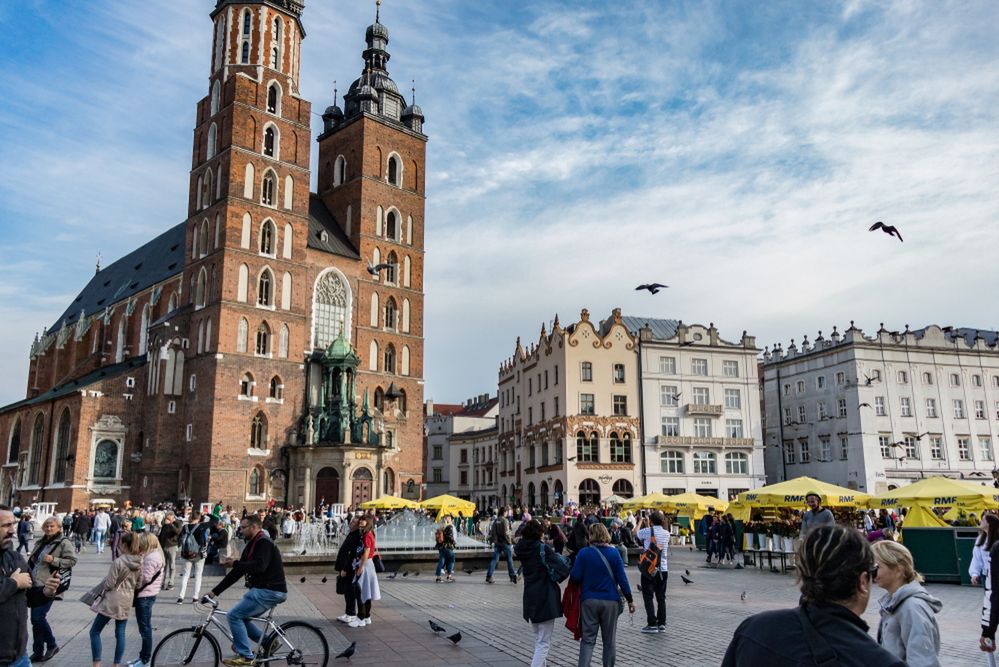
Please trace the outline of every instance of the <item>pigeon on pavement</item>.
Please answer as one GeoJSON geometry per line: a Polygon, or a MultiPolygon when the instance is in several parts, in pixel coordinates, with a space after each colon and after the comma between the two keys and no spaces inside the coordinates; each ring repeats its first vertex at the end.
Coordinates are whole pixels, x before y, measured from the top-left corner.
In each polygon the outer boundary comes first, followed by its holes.
{"type": "Polygon", "coordinates": [[[352,642],[344,651],[334,657],[337,659],[344,658],[348,660],[354,655],[356,647],[356,642],[352,642]]]}

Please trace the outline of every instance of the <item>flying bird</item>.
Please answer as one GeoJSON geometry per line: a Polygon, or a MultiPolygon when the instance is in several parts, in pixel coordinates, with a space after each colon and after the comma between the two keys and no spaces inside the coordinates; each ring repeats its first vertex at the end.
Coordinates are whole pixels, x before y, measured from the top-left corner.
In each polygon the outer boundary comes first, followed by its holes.
{"type": "Polygon", "coordinates": [[[334,657],[337,659],[344,658],[348,660],[354,655],[356,646],[356,642],[352,642],[344,651],[334,657]]]}
{"type": "Polygon", "coordinates": [[[306,577],[304,576],[302,576],[300,580],[301,583],[305,583],[306,581],[306,577]]]}
{"type": "Polygon", "coordinates": [[[305,555],[307,551],[308,550],[304,549],[300,552],[300,555],[305,555]]]}
{"type": "Polygon", "coordinates": [[[663,284],[657,283],[652,283],[650,284],[644,284],[640,285],[635,288],[636,291],[647,290],[653,295],[658,293],[661,289],[668,288],[668,286],[663,284]]]}
{"type": "Polygon", "coordinates": [[[865,386],[871,386],[875,380],[875,378],[870,377],[865,374],[865,386]]]}
{"type": "Polygon", "coordinates": [[[453,644],[457,644],[462,640],[462,636],[460,630],[454,634],[447,637],[453,644]]]}
{"type": "Polygon", "coordinates": [[[745,591],[743,591],[740,597],[743,602],[746,600],[747,596],[747,592],[745,591]]]}
{"type": "Polygon", "coordinates": [[[865,407],[870,408],[872,407],[869,403],[865,402],[859,404],[858,408],[863,408],[865,407]]]}
{"type": "Polygon", "coordinates": [[[470,575],[473,574],[473,573],[475,570],[471,568],[466,568],[463,570],[466,574],[470,575]]]}
{"type": "Polygon", "coordinates": [[[326,576],[325,576],[321,579],[321,583],[323,584],[327,583],[328,580],[326,576]]]}
{"type": "Polygon", "coordinates": [[[369,263],[367,267],[368,273],[374,276],[378,276],[382,270],[393,268],[396,265],[392,263],[380,263],[376,265],[373,265],[369,263]]]}
{"type": "Polygon", "coordinates": [[[681,574],[681,580],[682,580],[684,584],[689,584],[693,583],[693,581],[685,576],[681,574]]]}
{"type": "Polygon", "coordinates": [[[880,229],[883,232],[888,235],[897,237],[901,243],[903,240],[901,234],[895,226],[885,225],[882,221],[878,221],[868,229],[872,232],[880,229]]]}
{"type": "Polygon", "coordinates": [[[434,633],[439,633],[445,631],[445,628],[437,624],[433,620],[429,620],[428,622],[431,629],[434,633]]]}

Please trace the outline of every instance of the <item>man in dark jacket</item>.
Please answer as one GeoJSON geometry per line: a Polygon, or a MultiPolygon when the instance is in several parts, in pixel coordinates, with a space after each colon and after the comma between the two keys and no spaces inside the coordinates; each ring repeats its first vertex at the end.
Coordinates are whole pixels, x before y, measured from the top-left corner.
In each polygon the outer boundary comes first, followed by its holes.
{"type": "Polygon", "coordinates": [[[174,586],[175,579],[178,547],[180,531],[183,525],[171,511],[165,515],[159,534],[159,541],[164,554],[163,590],[171,590],[174,586]]]}
{"type": "Polygon", "coordinates": [[[92,527],[91,519],[86,511],[80,511],[75,519],[73,528],[74,538],[74,545],[78,553],[84,550],[92,527]]]}
{"type": "Polygon", "coordinates": [[[287,599],[287,586],[280,552],[263,528],[259,518],[250,514],[241,520],[240,531],[246,544],[238,561],[227,557],[221,563],[231,569],[221,581],[206,597],[214,599],[244,576],[249,589],[242,598],[228,613],[228,620],[236,655],[222,662],[232,667],[251,666],[255,664],[250,642],[258,643],[263,631],[249,619],[261,616],[269,610],[287,599]]]}
{"type": "Polygon", "coordinates": [[[29,667],[30,663],[27,651],[28,633],[28,606],[34,607],[44,603],[49,598],[54,597],[58,579],[57,575],[48,579],[44,588],[32,587],[32,576],[28,565],[23,556],[12,548],[17,524],[13,512],[6,505],[0,505],[0,620],[0,665],[12,667],[29,667]]]}
{"type": "Polygon", "coordinates": [[[505,557],[511,582],[517,584],[517,575],[513,563],[509,523],[501,511],[490,527],[488,536],[494,547],[494,553],[487,570],[486,583],[494,583],[492,576],[501,556],[505,557]]]}
{"type": "Polygon", "coordinates": [[[17,531],[18,545],[17,550],[19,554],[23,547],[25,555],[30,554],[29,542],[32,536],[33,531],[31,517],[26,511],[21,517],[17,527],[17,531]]]}
{"type": "Polygon", "coordinates": [[[357,528],[359,519],[355,517],[350,522],[348,532],[343,541],[336,556],[335,567],[337,574],[336,591],[345,596],[345,613],[337,618],[337,621],[348,624],[357,620],[356,613],[357,594],[353,581],[353,572],[352,561],[360,542],[360,533],[357,528]]]}
{"type": "Polygon", "coordinates": [[[797,609],[762,612],[746,619],[737,629],[725,655],[722,667],[785,667],[830,664],[846,667],[905,667],[905,663],[878,645],[868,632],[868,625],[860,618],[868,604],[875,563],[872,551],[865,537],[857,530],[836,525],[815,527],[805,538],[797,551],[801,601],[797,609]]]}

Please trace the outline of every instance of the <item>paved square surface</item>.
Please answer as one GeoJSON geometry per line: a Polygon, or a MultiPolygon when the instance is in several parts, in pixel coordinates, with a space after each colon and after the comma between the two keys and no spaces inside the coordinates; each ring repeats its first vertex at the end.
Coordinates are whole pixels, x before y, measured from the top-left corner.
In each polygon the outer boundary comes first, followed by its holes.
{"type": "MultiPolygon", "coordinates": [[[[484,584],[484,572],[456,574],[457,582],[436,584],[432,573],[381,580],[382,599],[373,605],[373,625],[355,630],[330,620],[343,612],[343,599],[335,594],[332,574],[325,585],[321,583],[322,575],[308,575],[305,583],[291,575],[289,600],[275,614],[280,620],[309,619],[324,629],[334,654],[356,640],[358,649],[350,664],[389,667],[455,666],[466,665],[502,667],[529,664],[533,648],[531,626],[521,619],[522,588],[497,576],[495,585],[484,584]],[[458,646],[431,632],[427,622],[430,618],[447,628],[447,634],[459,629],[464,637],[458,646]]],[[[793,576],[767,572],[705,567],[703,554],[676,547],[670,553],[667,630],[664,635],[643,635],[638,630],[645,624],[641,601],[636,591],[638,610],[633,619],[625,612],[618,623],[617,665],[718,665],[735,628],[743,618],[759,611],[793,606],[798,598],[793,576]],[[684,585],[678,575],[689,568],[694,584],[684,585]]],[[[98,556],[88,549],[74,572],[73,585],[65,600],[54,605],[49,618],[62,650],[49,664],[55,667],[90,665],[89,627],[94,615],[76,598],[103,577],[110,563],[110,553],[98,556]]],[[[942,665],[985,665],[985,660],[977,648],[982,590],[950,585],[928,585],[930,592],[944,601],[944,609],[938,617],[943,643],[941,658],[942,665]]],[[[174,628],[195,624],[199,617],[190,601],[176,606],[176,590],[161,592],[153,613],[155,642],[174,628]]],[[[561,667],[575,665],[579,646],[559,621],[548,665],[561,667]]],[[[126,662],[137,657],[140,641],[135,622],[129,620],[126,662]]],[[[104,630],[104,665],[111,665],[113,654],[113,625],[104,630]]],[[[244,591],[238,584],[223,595],[223,606],[229,607],[244,591]]],[[[875,628],[877,620],[876,602],[872,602],[864,618],[875,628]]],[[[220,569],[205,577],[202,593],[220,579],[220,569]]],[[[634,568],[627,569],[634,588],[639,578],[634,568]]],[[[599,641],[593,664],[600,665],[599,641]]]]}

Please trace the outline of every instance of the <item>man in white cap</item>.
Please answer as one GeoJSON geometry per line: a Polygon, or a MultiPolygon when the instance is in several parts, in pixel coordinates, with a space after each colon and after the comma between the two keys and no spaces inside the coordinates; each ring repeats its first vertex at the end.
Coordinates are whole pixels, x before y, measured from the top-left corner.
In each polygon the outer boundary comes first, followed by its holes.
{"type": "Polygon", "coordinates": [[[823,508],[821,504],[821,497],[816,491],[809,491],[806,495],[806,502],[811,509],[805,511],[802,519],[801,536],[803,539],[811,529],[823,525],[835,525],[835,519],[831,511],[827,508],[823,508]]]}

